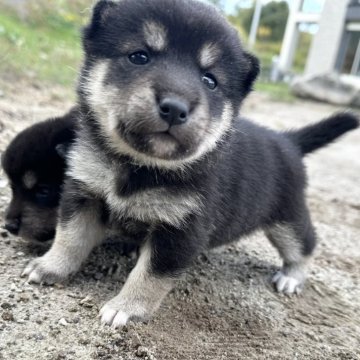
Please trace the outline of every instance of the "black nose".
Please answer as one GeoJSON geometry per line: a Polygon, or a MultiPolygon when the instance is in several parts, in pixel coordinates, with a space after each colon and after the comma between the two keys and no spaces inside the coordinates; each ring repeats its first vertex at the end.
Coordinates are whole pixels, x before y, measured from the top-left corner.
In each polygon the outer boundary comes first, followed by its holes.
{"type": "Polygon", "coordinates": [[[20,227],[20,220],[18,219],[12,219],[10,220],[6,220],[6,222],[4,226],[4,228],[12,234],[17,235],[19,231],[20,227]]]}
{"type": "Polygon", "coordinates": [[[170,125],[179,125],[183,124],[188,120],[189,108],[185,103],[177,99],[173,98],[165,98],[159,102],[159,112],[162,119],[166,121],[170,125]]]}

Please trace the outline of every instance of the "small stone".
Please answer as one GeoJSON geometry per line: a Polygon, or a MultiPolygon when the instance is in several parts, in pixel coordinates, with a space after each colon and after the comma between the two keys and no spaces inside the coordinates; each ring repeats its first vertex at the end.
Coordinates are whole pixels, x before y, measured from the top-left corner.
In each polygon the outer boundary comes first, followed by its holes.
{"type": "Polygon", "coordinates": [[[80,300],[79,304],[83,306],[88,308],[92,308],[94,305],[93,298],[89,295],[86,296],[86,297],[81,300],[80,300]]]}
{"type": "Polygon", "coordinates": [[[39,334],[35,334],[34,337],[35,340],[38,341],[44,340],[45,338],[40,332],[39,334]]]}
{"type": "Polygon", "coordinates": [[[56,359],[66,359],[67,355],[65,351],[60,351],[57,355],[56,359]]]}
{"type": "Polygon", "coordinates": [[[74,324],[78,324],[80,321],[80,317],[76,317],[72,319],[72,321],[74,324]]]}
{"type": "Polygon", "coordinates": [[[146,347],[142,346],[139,346],[136,351],[135,354],[136,356],[140,357],[144,357],[148,355],[149,355],[149,351],[146,347]]]}
{"type": "Polygon", "coordinates": [[[7,231],[2,231],[0,234],[2,238],[8,238],[9,235],[7,231]]]}
{"type": "Polygon", "coordinates": [[[86,338],[83,338],[79,339],[79,344],[84,345],[88,345],[90,342],[90,340],[86,338]]]}
{"type": "Polygon", "coordinates": [[[17,300],[19,302],[28,302],[30,300],[29,296],[25,295],[26,294],[21,294],[17,300]]]}
{"type": "Polygon", "coordinates": [[[63,326],[67,326],[68,324],[68,323],[65,318],[61,318],[58,322],[58,324],[62,325],[63,326]]]}
{"type": "Polygon", "coordinates": [[[73,313],[78,312],[78,309],[75,307],[73,306],[69,308],[68,311],[73,313]]]}
{"type": "Polygon", "coordinates": [[[13,282],[10,286],[10,290],[13,292],[22,292],[22,290],[17,287],[13,282]]]}
{"type": "Polygon", "coordinates": [[[14,321],[14,317],[12,312],[10,311],[5,311],[4,313],[3,311],[2,318],[3,320],[8,321],[14,321]]]}
{"type": "Polygon", "coordinates": [[[21,252],[17,252],[16,255],[19,256],[24,256],[25,254],[26,253],[19,251],[21,252]]]}
{"type": "Polygon", "coordinates": [[[12,306],[10,303],[6,302],[5,302],[1,304],[1,308],[6,309],[10,309],[12,306]]]}

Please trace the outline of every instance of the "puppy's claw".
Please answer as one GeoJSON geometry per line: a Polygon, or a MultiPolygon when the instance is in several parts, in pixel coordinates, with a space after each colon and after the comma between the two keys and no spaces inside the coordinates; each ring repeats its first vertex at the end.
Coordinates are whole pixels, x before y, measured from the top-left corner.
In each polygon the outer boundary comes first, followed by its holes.
{"type": "Polygon", "coordinates": [[[34,268],[35,267],[33,262],[30,262],[23,271],[20,276],[23,277],[29,276],[32,271],[34,268]]]}
{"type": "Polygon", "coordinates": [[[51,285],[55,283],[63,280],[66,278],[59,270],[59,266],[54,265],[54,262],[49,261],[46,257],[42,257],[33,260],[28,264],[24,270],[21,275],[23,277],[27,277],[27,282],[30,283],[42,284],[51,285]]]}
{"type": "Polygon", "coordinates": [[[126,325],[129,318],[129,316],[125,313],[121,311],[117,311],[111,308],[107,305],[105,305],[100,311],[99,315],[101,316],[101,322],[102,324],[111,326],[114,329],[125,326],[126,325]]]}
{"type": "Polygon", "coordinates": [[[288,275],[286,275],[281,271],[280,271],[276,273],[272,279],[272,281],[274,284],[276,289],[279,293],[283,293],[287,295],[295,294],[299,295],[302,289],[302,282],[296,278],[288,275]]]}
{"type": "Polygon", "coordinates": [[[35,272],[37,271],[33,271],[29,274],[28,281],[29,283],[33,283],[40,284],[41,282],[41,276],[37,273],[35,272]]]}
{"type": "Polygon", "coordinates": [[[119,311],[116,315],[112,322],[112,326],[114,329],[125,326],[127,323],[129,319],[129,317],[125,312],[119,311]]]}

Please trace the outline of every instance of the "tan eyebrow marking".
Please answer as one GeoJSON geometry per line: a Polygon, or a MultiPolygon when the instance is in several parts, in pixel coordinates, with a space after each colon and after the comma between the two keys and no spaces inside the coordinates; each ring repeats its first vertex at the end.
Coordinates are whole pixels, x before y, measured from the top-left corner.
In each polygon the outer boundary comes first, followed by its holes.
{"type": "Polygon", "coordinates": [[[146,44],[151,48],[156,51],[161,51],[165,49],[167,45],[167,32],[165,28],[160,24],[153,22],[145,22],[143,26],[143,31],[145,39],[146,44]]]}
{"type": "Polygon", "coordinates": [[[200,63],[201,67],[205,68],[210,67],[215,64],[215,63],[219,58],[221,54],[220,48],[214,43],[206,43],[200,50],[198,59],[200,63]]]}
{"type": "Polygon", "coordinates": [[[30,190],[31,189],[34,187],[37,182],[37,178],[33,171],[28,171],[23,175],[22,180],[25,187],[30,190]]]}

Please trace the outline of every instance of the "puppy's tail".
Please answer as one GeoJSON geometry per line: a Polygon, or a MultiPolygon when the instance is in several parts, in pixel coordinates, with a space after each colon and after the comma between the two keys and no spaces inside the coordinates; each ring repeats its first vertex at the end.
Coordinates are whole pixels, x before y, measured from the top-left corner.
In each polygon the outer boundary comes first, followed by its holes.
{"type": "Polygon", "coordinates": [[[300,149],[303,155],[310,153],[328,144],[347,132],[356,128],[359,127],[359,119],[354,114],[347,112],[337,113],[330,117],[315,124],[307,126],[298,130],[286,132],[286,134],[300,149]]]}

